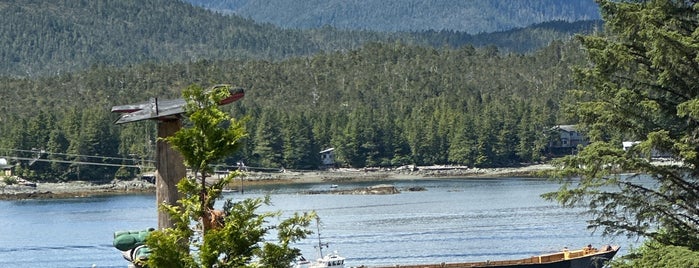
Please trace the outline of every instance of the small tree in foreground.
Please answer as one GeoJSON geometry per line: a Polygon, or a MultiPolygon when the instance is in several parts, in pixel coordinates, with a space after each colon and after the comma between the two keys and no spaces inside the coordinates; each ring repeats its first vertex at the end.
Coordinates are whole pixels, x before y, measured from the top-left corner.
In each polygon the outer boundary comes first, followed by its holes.
{"type": "Polygon", "coordinates": [[[239,149],[241,140],[245,135],[243,122],[233,119],[218,108],[218,103],[230,95],[229,86],[217,86],[207,92],[195,84],[184,91],[183,96],[187,102],[186,113],[189,121],[186,127],[166,139],[171,145],[183,155],[185,164],[194,173],[194,178],[184,178],[177,184],[181,197],[176,205],[163,205],[159,208],[168,212],[174,224],[174,227],[152,232],[145,242],[151,252],[146,266],[152,267],[289,267],[294,259],[300,255],[300,249],[291,248],[290,244],[311,234],[307,227],[316,217],[315,213],[296,214],[274,226],[267,225],[269,218],[281,216],[278,212],[256,213],[263,204],[270,205],[269,197],[248,199],[238,202],[226,200],[222,210],[214,209],[215,201],[221,197],[223,187],[242,174],[238,171],[232,172],[222,179],[213,183],[207,180],[208,175],[212,173],[212,165],[239,149]],[[265,241],[265,236],[275,229],[278,237],[276,243],[265,241]]]}

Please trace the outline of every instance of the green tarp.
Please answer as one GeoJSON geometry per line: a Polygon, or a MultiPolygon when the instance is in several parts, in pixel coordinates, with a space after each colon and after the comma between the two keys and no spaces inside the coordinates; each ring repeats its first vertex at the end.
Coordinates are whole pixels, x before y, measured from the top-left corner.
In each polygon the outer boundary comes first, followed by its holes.
{"type": "Polygon", "coordinates": [[[114,233],[114,239],[113,243],[114,247],[122,251],[125,251],[133,249],[144,244],[146,239],[148,235],[153,229],[147,229],[149,230],[125,231],[118,231],[114,233]]]}

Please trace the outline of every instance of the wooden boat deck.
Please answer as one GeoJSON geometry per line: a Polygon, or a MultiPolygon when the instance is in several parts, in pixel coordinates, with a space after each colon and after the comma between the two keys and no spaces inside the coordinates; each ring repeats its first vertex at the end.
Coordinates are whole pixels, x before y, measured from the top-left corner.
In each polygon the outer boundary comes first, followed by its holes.
{"type": "Polygon", "coordinates": [[[591,258],[595,256],[604,256],[608,254],[614,255],[619,248],[618,246],[613,247],[608,246],[601,250],[584,248],[579,250],[564,250],[556,253],[546,254],[520,259],[510,260],[488,261],[479,262],[457,263],[422,264],[411,265],[371,266],[373,268],[460,268],[483,267],[511,267],[523,266],[527,267],[531,266],[542,267],[547,267],[546,264],[554,264],[568,260],[591,258]]]}

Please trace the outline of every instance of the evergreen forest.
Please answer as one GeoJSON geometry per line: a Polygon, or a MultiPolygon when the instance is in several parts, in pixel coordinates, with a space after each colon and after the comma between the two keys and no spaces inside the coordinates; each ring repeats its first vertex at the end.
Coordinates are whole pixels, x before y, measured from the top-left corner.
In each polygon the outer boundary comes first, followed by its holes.
{"type": "Polygon", "coordinates": [[[506,31],[551,21],[565,21],[570,22],[601,19],[599,8],[595,0],[519,0],[515,1],[507,0],[444,0],[434,1],[400,0],[367,1],[361,0],[187,0],[187,2],[226,14],[233,14],[252,19],[258,22],[269,23],[285,28],[298,29],[313,29],[329,25],[340,29],[355,30],[367,30],[383,32],[407,32],[437,30],[461,31],[473,34],[506,31]]]}
{"type": "Polygon", "coordinates": [[[39,181],[106,180],[135,177],[144,166],[152,166],[157,124],[152,121],[114,125],[119,115],[109,112],[113,106],[147,101],[151,98],[178,99],[183,89],[193,84],[208,87],[222,82],[245,88],[245,98],[222,108],[237,118],[246,118],[247,137],[241,152],[227,159],[225,165],[233,166],[240,160],[252,168],[312,170],[320,166],[320,150],[335,148],[337,164],[342,167],[395,167],[403,165],[464,165],[476,167],[502,167],[542,161],[550,157],[547,147],[553,125],[567,123],[561,115],[572,81],[572,67],[586,62],[579,44],[560,28],[578,29],[570,23],[549,23],[518,31],[518,39],[544,35],[541,29],[551,34],[533,52],[521,53],[497,46],[514,40],[511,34],[473,36],[451,32],[413,32],[410,38],[397,38],[390,34],[360,31],[347,32],[326,28],[318,30],[281,30],[271,25],[260,25],[239,17],[221,15],[177,1],[151,0],[143,1],[11,1],[0,4],[0,12],[25,15],[44,21],[31,23],[16,16],[0,16],[3,20],[24,22],[3,24],[3,34],[15,34],[0,47],[5,63],[0,83],[0,155],[20,164],[15,172],[26,178],[39,181]],[[445,41],[456,36],[492,38],[493,42],[481,41],[483,45],[445,41]],[[47,69],[28,75],[12,71],[40,65],[47,69]],[[115,31],[101,32],[108,25],[120,25],[115,31]],[[322,42],[312,37],[321,32],[327,33],[322,42]],[[253,43],[235,44],[228,41],[244,39],[253,43]],[[36,27],[17,31],[13,27],[36,27]],[[353,34],[376,37],[364,39],[353,34]],[[60,13],[58,9],[76,11],[60,13]]]}
{"type": "Polygon", "coordinates": [[[478,47],[493,46],[504,52],[528,53],[546,45],[553,40],[569,39],[573,34],[590,32],[597,28],[601,21],[591,20],[570,22],[562,20],[543,22],[530,27],[490,33],[468,34],[464,31],[446,30],[429,30],[395,33],[382,33],[363,30],[341,30],[327,26],[307,30],[285,29],[269,24],[259,24],[252,20],[237,16],[229,16],[195,7],[179,0],[113,1],[104,0],[80,1],[9,0],[0,2],[0,74],[19,77],[36,77],[83,70],[96,65],[103,65],[121,67],[149,63],[165,64],[172,63],[187,63],[201,60],[228,59],[282,60],[290,57],[309,56],[319,52],[344,51],[359,48],[367,42],[401,42],[407,44],[457,48],[466,45],[478,47]]]}

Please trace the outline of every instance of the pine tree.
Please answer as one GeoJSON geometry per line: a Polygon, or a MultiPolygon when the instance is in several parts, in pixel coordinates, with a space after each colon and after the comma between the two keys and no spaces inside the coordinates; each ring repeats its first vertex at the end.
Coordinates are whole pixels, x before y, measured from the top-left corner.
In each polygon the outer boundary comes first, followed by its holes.
{"type": "Polygon", "coordinates": [[[572,110],[579,123],[578,127],[586,131],[592,143],[576,156],[567,157],[561,163],[566,169],[558,174],[561,178],[577,175],[581,180],[567,181],[559,191],[544,196],[568,206],[586,205],[592,218],[589,222],[590,227],[599,228],[606,234],[622,234],[645,237],[655,245],[683,247],[693,251],[699,250],[699,141],[696,134],[699,127],[699,45],[699,14],[697,1],[652,0],[648,1],[621,1],[599,0],[607,32],[603,35],[583,36],[579,38],[587,52],[591,65],[581,68],[578,76],[579,90],[571,92],[580,98],[572,110]],[[671,157],[680,164],[658,165],[651,160],[659,153],[671,157]],[[622,150],[621,141],[639,141],[638,145],[627,151],[622,150]]]}
{"type": "Polygon", "coordinates": [[[264,110],[261,115],[256,127],[254,138],[253,161],[262,168],[277,168],[281,167],[282,161],[282,142],[281,123],[276,112],[269,110],[264,110]]]}
{"type": "Polygon", "coordinates": [[[314,143],[314,139],[310,124],[305,116],[301,114],[297,115],[287,116],[282,130],[283,142],[283,162],[285,168],[300,169],[315,169],[320,165],[320,161],[318,152],[320,151],[314,143]]]}

